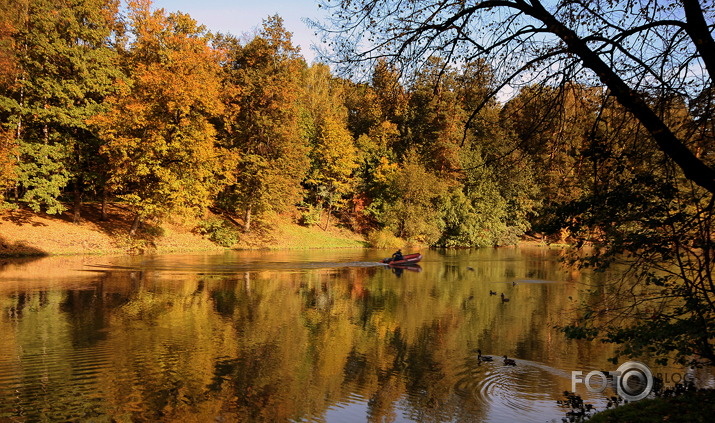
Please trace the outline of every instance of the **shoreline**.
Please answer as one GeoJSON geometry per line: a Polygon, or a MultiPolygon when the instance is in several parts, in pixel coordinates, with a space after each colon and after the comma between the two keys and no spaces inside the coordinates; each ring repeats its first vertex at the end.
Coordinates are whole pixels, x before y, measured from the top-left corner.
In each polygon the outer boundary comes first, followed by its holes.
{"type": "Polygon", "coordinates": [[[326,230],[316,227],[305,227],[291,222],[289,216],[278,220],[269,230],[259,230],[249,234],[240,234],[238,243],[229,248],[218,245],[194,230],[198,221],[184,222],[167,222],[148,228],[138,236],[133,238],[128,235],[132,217],[129,211],[119,205],[110,205],[107,220],[102,220],[98,204],[85,204],[80,224],[74,224],[69,211],[56,215],[35,212],[22,208],[14,210],[0,210],[0,258],[8,259],[30,257],[92,255],[131,255],[194,252],[221,252],[235,250],[315,249],[324,248],[365,248],[369,246],[364,238],[347,230],[333,227],[326,230]]]}
{"type": "MultiPolygon", "coordinates": [[[[110,205],[108,220],[102,220],[98,204],[85,204],[80,224],[73,224],[70,211],[56,216],[23,209],[0,211],[0,258],[9,259],[30,257],[91,255],[131,255],[198,252],[222,252],[236,250],[279,250],[372,248],[366,238],[349,230],[335,227],[324,229],[316,226],[306,227],[293,223],[289,216],[278,217],[270,230],[259,230],[249,234],[240,234],[239,242],[230,247],[223,247],[209,240],[206,236],[195,233],[196,222],[164,223],[157,227],[152,227],[140,236],[133,238],[128,236],[127,231],[131,223],[131,213],[120,205],[110,205]]],[[[524,246],[551,248],[568,246],[564,244],[550,244],[545,241],[531,237],[525,237],[517,244],[506,248],[524,246]]]]}

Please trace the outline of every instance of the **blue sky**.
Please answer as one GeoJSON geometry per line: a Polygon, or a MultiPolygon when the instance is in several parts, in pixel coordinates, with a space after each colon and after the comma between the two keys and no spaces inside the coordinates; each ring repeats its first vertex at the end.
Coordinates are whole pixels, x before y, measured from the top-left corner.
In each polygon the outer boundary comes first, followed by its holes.
{"type": "Polygon", "coordinates": [[[307,18],[315,19],[320,17],[320,11],[315,0],[153,0],[154,8],[164,8],[167,12],[180,11],[186,13],[213,32],[230,33],[237,36],[251,32],[262,25],[262,20],[271,15],[278,14],[284,19],[284,25],[288,31],[293,32],[293,44],[301,46],[301,51],[309,64],[315,56],[310,46],[319,42],[302,19],[307,18]]]}

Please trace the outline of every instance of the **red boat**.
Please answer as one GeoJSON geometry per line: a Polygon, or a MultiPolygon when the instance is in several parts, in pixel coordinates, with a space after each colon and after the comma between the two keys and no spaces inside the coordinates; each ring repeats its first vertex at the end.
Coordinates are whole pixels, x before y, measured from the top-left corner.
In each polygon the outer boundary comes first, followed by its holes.
{"type": "Polygon", "coordinates": [[[381,262],[392,266],[407,266],[415,264],[419,262],[422,258],[422,254],[418,253],[404,255],[402,260],[395,260],[392,258],[387,258],[382,260],[381,262]]]}

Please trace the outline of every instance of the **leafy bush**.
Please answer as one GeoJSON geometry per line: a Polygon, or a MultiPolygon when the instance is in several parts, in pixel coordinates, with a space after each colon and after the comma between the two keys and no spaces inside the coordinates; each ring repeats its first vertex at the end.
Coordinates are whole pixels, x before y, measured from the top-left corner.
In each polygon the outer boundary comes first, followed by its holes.
{"type": "Polygon", "coordinates": [[[298,224],[309,227],[316,225],[320,222],[321,208],[318,208],[311,205],[306,208],[305,210],[301,211],[300,217],[298,219],[298,224]]]}
{"type": "Polygon", "coordinates": [[[156,246],[154,242],[151,238],[147,238],[143,236],[132,236],[127,233],[122,233],[115,236],[114,242],[116,246],[124,250],[131,255],[140,255],[156,251],[156,246]]]}
{"type": "Polygon", "coordinates": [[[367,240],[370,246],[376,248],[384,249],[399,248],[404,245],[404,241],[393,234],[390,230],[386,229],[382,229],[369,232],[367,236],[367,240]]]}
{"type": "Polygon", "coordinates": [[[157,238],[161,237],[165,235],[165,231],[162,227],[157,224],[144,223],[141,227],[142,234],[146,237],[153,238],[157,238]]]}
{"type": "Polygon", "coordinates": [[[227,225],[223,218],[217,217],[212,217],[200,222],[196,230],[196,232],[206,237],[213,242],[224,247],[230,247],[236,244],[239,240],[239,234],[235,229],[227,225]]]}

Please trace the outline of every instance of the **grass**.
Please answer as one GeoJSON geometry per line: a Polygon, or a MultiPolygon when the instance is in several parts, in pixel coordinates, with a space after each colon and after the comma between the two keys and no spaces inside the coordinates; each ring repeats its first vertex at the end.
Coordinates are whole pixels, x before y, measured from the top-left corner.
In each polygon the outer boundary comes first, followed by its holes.
{"type": "Polygon", "coordinates": [[[232,248],[241,249],[313,249],[324,248],[328,249],[341,248],[364,248],[368,246],[362,237],[345,229],[333,227],[324,230],[317,226],[305,227],[292,223],[287,219],[276,218],[274,223],[269,225],[270,230],[263,229],[251,234],[242,234],[240,242],[232,248]]]}
{"type": "MultiPolygon", "coordinates": [[[[59,215],[49,215],[42,213],[35,213],[25,208],[13,210],[0,210],[0,257],[23,257],[53,255],[99,254],[130,254],[205,251],[222,251],[226,249],[194,232],[195,223],[165,222],[160,225],[148,226],[138,237],[129,237],[128,232],[133,216],[131,212],[120,204],[113,204],[109,206],[108,220],[102,220],[98,204],[84,204],[80,224],[73,224],[70,211],[59,215]]],[[[238,249],[302,249],[325,248],[363,248],[368,246],[362,237],[345,229],[329,227],[326,231],[317,226],[305,227],[292,223],[291,216],[275,216],[270,222],[248,234],[239,234],[240,241],[231,248],[238,249]]]]}
{"type": "Polygon", "coordinates": [[[674,423],[700,423],[712,422],[715,415],[715,390],[700,390],[695,392],[687,393],[676,397],[648,399],[620,406],[613,409],[597,413],[587,421],[590,423],[637,423],[665,422],[674,423]]]}

